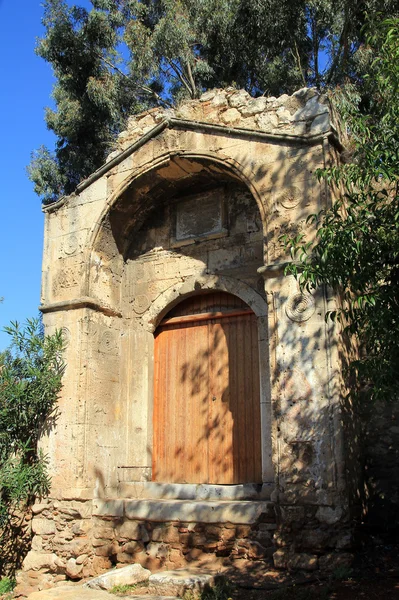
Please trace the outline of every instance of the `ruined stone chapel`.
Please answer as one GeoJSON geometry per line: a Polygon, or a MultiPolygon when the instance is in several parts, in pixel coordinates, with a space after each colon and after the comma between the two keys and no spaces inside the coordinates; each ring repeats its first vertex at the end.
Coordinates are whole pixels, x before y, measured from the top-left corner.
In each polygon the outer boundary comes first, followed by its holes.
{"type": "Polygon", "coordinates": [[[315,169],[337,163],[341,147],[327,101],[313,89],[304,88],[291,96],[251,98],[245,91],[232,89],[210,91],[176,109],[156,108],[132,118],[105,164],[77,187],[75,193],[45,208],[45,237],[41,310],[47,332],[64,329],[66,369],[56,422],[42,443],[49,457],[52,480],[51,496],[33,506],[33,544],[24,564],[25,572],[40,571],[49,582],[56,574],[74,579],[90,576],[116,565],[137,562],[150,568],[177,567],[208,556],[227,560],[259,560],[279,568],[321,570],[350,562],[351,533],[350,518],[356,475],[348,458],[338,331],[324,316],[336,303],[329,290],[321,288],[313,294],[300,292],[296,279],[284,271],[287,259],[280,239],[285,233],[312,235],[305,218],[332,203],[330,191],[315,176],[315,169]]]}

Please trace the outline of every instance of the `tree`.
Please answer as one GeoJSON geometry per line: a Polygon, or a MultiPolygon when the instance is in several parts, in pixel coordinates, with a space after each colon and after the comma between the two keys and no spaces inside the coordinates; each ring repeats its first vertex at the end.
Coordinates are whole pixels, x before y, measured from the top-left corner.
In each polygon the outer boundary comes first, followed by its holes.
{"type": "Polygon", "coordinates": [[[371,59],[367,74],[359,86],[347,85],[333,92],[331,96],[345,120],[352,152],[349,162],[323,171],[319,174],[330,184],[335,184],[339,191],[338,199],[330,209],[313,216],[310,220],[317,228],[317,239],[314,245],[307,243],[302,236],[284,240],[294,256],[299,257],[300,263],[291,265],[288,270],[298,276],[301,285],[311,289],[323,284],[335,289],[341,298],[341,306],[328,316],[333,319],[339,319],[348,333],[357,338],[360,348],[360,357],[352,363],[352,370],[357,374],[359,383],[365,384],[371,399],[397,399],[397,378],[399,363],[399,101],[399,18],[392,18],[369,24],[366,51],[371,59]]]}
{"type": "MultiPolygon", "coordinates": [[[[46,468],[46,458],[38,448],[38,440],[50,423],[49,419],[54,416],[64,367],[62,357],[62,335],[59,331],[50,336],[44,336],[39,319],[27,320],[23,328],[16,322],[5,328],[12,341],[10,349],[0,354],[0,543],[4,550],[8,530],[14,511],[30,501],[36,496],[44,496],[49,492],[50,482],[46,468]]],[[[5,559],[2,554],[0,564],[5,559]]]]}
{"type": "Polygon", "coordinates": [[[348,79],[356,80],[363,70],[362,51],[364,37],[362,31],[366,13],[378,10],[389,16],[397,9],[395,0],[365,0],[361,3],[344,0],[165,0],[91,0],[93,8],[89,11],[78,6],[68,6],[66,0],[45,0],[43,22],[46,33],[37,46],[37,53],[52,65],[57,82],[53,93],[56,109],[46,109],[46,124],[57,136],[55,152],[43,147],[34,153],[28,170],[36,191],[45,203],[55,201],[60,195],[71,193],[79,182],[102,164],[117,134],[124,127],[128,115],[158,104],[167,105],[177,102],[184,97],[197,98],[206,88],[232,85],[244,88],[253,95],[290,93],[305,85],[336,85],[348,79]]]}

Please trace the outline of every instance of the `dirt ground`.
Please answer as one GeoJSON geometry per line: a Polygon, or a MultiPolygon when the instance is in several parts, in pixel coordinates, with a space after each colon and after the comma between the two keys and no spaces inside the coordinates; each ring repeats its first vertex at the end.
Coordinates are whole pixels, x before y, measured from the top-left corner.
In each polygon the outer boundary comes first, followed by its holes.
{"type": "Polygon", "coordinates": [[[357,554],[352,569],[342,570],[331,574],[328,578],[321,580],[311,574],[304,578],[282,580],[275,589],[270,589],[273,583],[270,576],[262,579],[262,575],[252,580],[252,585],[247,587],[244,582],[237,581],[237,585],[232,596],[233,600],[373,600],[377,599],[388,600],[399,600],[399,544],[385,545],[377,542],[368,544],[365,549],[357,554]]]}
{"type": "MultiPolygon", "coordinates": [[[[286,572],[266,570],[264,564],[244,561],[239,566],[236,560],[234,568],[221,569],[228,584],[228,589],[220,589],[206,600],[225,600],[229,597],[233,600],[391,600],[399,600],[399,543],[386,545],[377,541],[370,544],[362,551],[357,553],[353,567],[349,569],[342,569],[322,578],[314,573],[291,574],[286,572]]],[[[142,595],[144,600],[149,591],[148,585],[138,586],[131,590],[115,594],[115,598],[128,598],[133,595],[142,595]]],[[[13,598],[12,594],[0,596],[0,600],[13,598]]]]}
{"type": "MultiPolygon", "coordinates": [[[[223,569],[225,577],[231,589],[213,596],[214,600],[225,600],[228,596],[235,600],[399,600],[399,543],[387,545],[380,543],[371,543],[362,552],[358,552],[353,568],[339,570],[323,578],[314,574],[290,574],[280,571],[266,571],[260,563],[254,568],[254,563],[244,562],[238,567],[237,562],[235,569],[223,569]]],[[[145,596],[148,592],[148,588],[138,586],[129,593],[119,595],[126,598],[130,595],[141,595],[145,596]]]]}

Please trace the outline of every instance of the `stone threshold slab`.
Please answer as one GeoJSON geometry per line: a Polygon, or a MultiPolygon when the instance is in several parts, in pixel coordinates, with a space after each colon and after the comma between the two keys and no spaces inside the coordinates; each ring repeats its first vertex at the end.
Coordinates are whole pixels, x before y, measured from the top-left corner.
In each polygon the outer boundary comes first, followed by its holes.
{"type": "Polygon", "coordinates": [[[152,574],[149,578],[149,593],[166,593],[175,595],[180,597],[184,596],[185,592],[189,590],[200,592],[207,588],[214,587],[215,583],[215,575],[213,574],[194,571],[191,569],[175,569],[177,570],[165,571],[152,574]]]}
{"type": "Polygon", "coordinates": [[[272,492],[274,488],[274,484],[269,483],[261,484],[247,484],[227,485],[205,484],[164,483],[148,482],[124,482],[119,484],[119,490],[121,497],[127,497],[131,499],[147,499],[151,500],[160,499],[165,500],[169,499],[201,501],[236,500],[269,500],[272,492]]]}
{"type": "Polygon", "coordinates": [[[93,515],[101,517],[112,517],[127,518],[133,520],[145,520],[159,522],[167,522],[171,521],[184,522],[212,523],[252,524],[256,522],[262,514],[270,512],[273,503],[265,501],[207,501],[173,500],[124,500],[120,499],[110,500],[94,499],[93,504],[93,515]]]}

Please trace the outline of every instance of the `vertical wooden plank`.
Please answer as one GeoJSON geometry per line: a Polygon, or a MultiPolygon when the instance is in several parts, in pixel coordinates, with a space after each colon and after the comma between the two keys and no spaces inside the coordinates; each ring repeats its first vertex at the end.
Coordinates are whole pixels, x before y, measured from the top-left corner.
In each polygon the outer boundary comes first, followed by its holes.
{"type": "Polygon", "coordinates": [[[253,376],[252,329],[251,314],[242,318],[245,323],[246,335],[246,344],[245,351],[248,356],[246,384],[246,398],[247,432],[247,450],[248,454],[247,458],[248,462],[247,477],[254,481],[255,475],[255,454],[254,450],[255,424],[254,400],[253,395],[253,376]]]}
{"type": "Polygon", "coordinates": [[[209,377],[208,366],[209,354],[207,328],[207,322],[201,322],[201,324],[191,324],[189,327],[191,343],[187,345],[187,356],[191,357],[188,362],[189,366],[190,398],[190,411],[192,416],[190,436],[188,441],[190,460],[187,466],[191,483],[204,483],[208,481],[208,451],[209,443],[208,418],[209,377]]]}
{"type": "Polygon", "coordinates": [[[238,380],[237,376],[238,370],[238,365],[241,355],[241,351],[238,345],[236,319],[231,317],[226,320],[228,324],[228,344],[229,366],[229,382],[230,410],[232,415],[233,425],[232,431],[231,450],[233,466],[231,483],[236,483],[240,481],[239,464],[241,449],[239,434],[240,429],[239,424],[240,417],[237,387],[238,380]]]}
{"type": "Polygon", "coordinates": [[[154,343],[154,391],[153,414],[153,440],[152,463],[152,480],[156,482],[158,474],[157,470],[160,450],[159,445],[159,434],[158,429],[161,423],[159,412],[159,408],[160,388],[159,384],[160,366],[159,350],[160,342],[160,334],[155,336],[154,343]]]}
{"type": "Polygon", "coordinates": [[[259,361],[259,352],[258,331],[257,320],[255,314],[250,316],[252,325],[251,329],[252,335],[252,358],[251,362],[252,366],[253,390],[252,400],[253,402],[253,410],[254,434],[253,438],[254,442],[254,455],[255,459],[254,470],[254,482],[262,482],[262,454],[261,449],[262,445],[261,440],[261,426],[260,403],[260,384],[259,361]]]}
{"type": "Polygon", "coordinates": [[[173,480],[176,481],[184,482],[186,456],[185,423],[186,407],[185,386],[183,380],[184,375],[183,370],[186,353],[185,348],[186,328],[181,325],[177,325],[174,330],[175,338],[175,359],[176,368],[174,386],[174,397],[172,401],[175,407],[175,417],[173,426],[175,431],[175,455],[170,462],[174,465],[174,471],[173,480]]]}
{"type": "Polygon", "coordinates": [[[233,430],[234,422],[230,404],[229,357],[229,327],[226,323],[227,319],[221,320],[212,320],[209,329],[213,347],[212,358],[210,365],[210,422],[211,432],[209,453],[212,457],[210,464],[210,483],[228,484],[232,483],[234,467],[232,441],[233,443],[233,430]]]}

